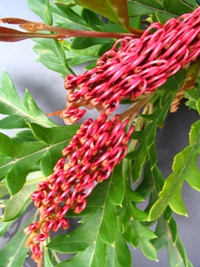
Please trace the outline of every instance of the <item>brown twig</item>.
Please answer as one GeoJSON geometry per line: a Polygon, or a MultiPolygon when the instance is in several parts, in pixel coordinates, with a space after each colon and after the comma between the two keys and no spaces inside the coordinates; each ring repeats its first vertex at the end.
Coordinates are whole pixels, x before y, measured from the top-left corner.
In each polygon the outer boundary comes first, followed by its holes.
{"type": "MultiPolygon", "coordinates": [[[[47,25],[43,23],[30,21],[19,18],[2,18],[1,20],[0,18],[0,23],[16,24],[20,27],[28,31],[29,33],[18,31],[14,34],[19,34],[21,38],[26,37],[23,39],[32,38],[54,38],[61,39],[73,37],[75,36],[80,37],[105,38],[122,38],[126,36],[136,37],[140,37],[141,36],[143,32],[142,30],[132,29],[131,32],[126,33],[104,32],[91,31],[83,30],[75,30],[62,28],[54,26],[47,25]],[[38,35],[37,31],[46,31],[55,32],[58,34],[40,34],[38,35]]],[[[11,31],[16,31],[14,30],[2,27],[4,32],[4,33],[3,37],[7,38],[4,36],[7,34],[13,35],[11,31]],[[5,29],[9,29],[7,33],[5,29]]],[[[2,38],[0,40],[4,41],[2,38]]],[[[8,37],[7,40],[8,42],[8,37]]]]}

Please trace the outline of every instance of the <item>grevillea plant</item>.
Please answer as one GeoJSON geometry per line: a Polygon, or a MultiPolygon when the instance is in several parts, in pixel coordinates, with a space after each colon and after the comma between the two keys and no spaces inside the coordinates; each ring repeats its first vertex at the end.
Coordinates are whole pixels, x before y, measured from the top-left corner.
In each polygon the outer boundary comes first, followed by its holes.
{"type": "Polygon", "coordinates": [[[157,253],[163,248],[168,248],[168,266],[192,267],[178,232],[173,213],[188,216],[182,197],[182,187],[185,181],[195,190],[200,191],[200,174],[197,163],[198,156],[200,152],[200,120],[192,124],[189,136],[189,145],[175,156],[171,174],[166,178],[159,170],[155,140],[158,127],[162,127],[169,112],[176,112],[183,97],[188,107],[200,114],[200,8],[196,1],[144,0],[57,0],[53,2],[46,0],[27,0],[29,8],[42,18],[42,22],[27,21],[22,18],[1,18],[0,41],[13,42],[31,38],[37,43],[34,47],[38,60],[48,68],[57,72],[63,77],[63,87],[59,90],[66,90],[66,106],[45,115],[38,107],[27,90],[22,101],[6,71],[2,74],[0,96],[0,112],[5,116],[0,121],[0,129],[17,129],[17,135],[12,138],[2,133],[0,135],[0,191],[2,214],[0,225],[0,235],[3,236],[12,224],[25,213],[28,206],[34,204],[33,215],[29,220],[0,251],[0,267],[22,267],[28,254],[39,267],[70,267],[127,267],[138,266],[130,254],[131,247],[140,247],[144,256],[153,261],[158,261],[157,253]],[[67,125],[57,125],[49,117],[59,115],[67,125]],[[86,63],[82,74],[77,75],[72,67],[86,63]],[[80,225],[71,230],[72,225],[70,218],[78,218],[80,225]],[[19,25],[23,30],[18,30],[7,27],[6,23],[19,25]],[[89,110],[96,109],[98,115],[91,118],[89,110]],[[65,254],[66,258],[62,260],[57,253],[65,254]],[[129,104],[122,113],[120,107],[129,104]],[[16,246],[20,247],[16,255],[16,246]],[[147,205],[140,205],[143,201],[147,205]]]}

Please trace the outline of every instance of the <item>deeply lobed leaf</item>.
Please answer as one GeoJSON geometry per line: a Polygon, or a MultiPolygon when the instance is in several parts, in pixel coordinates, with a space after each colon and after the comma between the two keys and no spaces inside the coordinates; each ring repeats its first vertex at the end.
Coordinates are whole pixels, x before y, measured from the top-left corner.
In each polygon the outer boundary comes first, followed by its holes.
{"type": "Polygon", "coordinates": [[[0,134],[0,139],[1,143],[0,150],[0,178],[2,179],[6,176],[6,181],[9,191],[12,195],[16,194],[22,187],[25,183],[26,177],[30,171],[34,170],[35,167],[38,166],[39,162],[41,163],[41,169],[46,177],[47,176],[50,175],[57,160],[62,156],[61,151],[67,144],[73,136],[76,131],[79,127],[78,125],[70,126],[64,126],[49,128],[45,128],[36,124],[31,124],[30,127],[34,135],[39,141],[35,140],[34,142],[23,142],[15,141],[3,134],[0,134]]]}
{"type": "Polygon", "coordinates": [[[200,191],[200,181],[199,183],[200,172],[197,166],[197,159],[200,152],[200,121],[197,121],[192,125],[190,133],[190,145],[181,152],[175,156],[173,166],[172,165],[173,172],[166,180],[164,184],[163,189],[160,193],[159,198],[156,202],[151,209],[149,216],[149,220],[153,220],[161,216],[168,204],[172,209],[172,210],[179,214],[187,215],[185,207],[182,198],[181,193],[184,180],[185,180],[196,190],[200,191]]]}

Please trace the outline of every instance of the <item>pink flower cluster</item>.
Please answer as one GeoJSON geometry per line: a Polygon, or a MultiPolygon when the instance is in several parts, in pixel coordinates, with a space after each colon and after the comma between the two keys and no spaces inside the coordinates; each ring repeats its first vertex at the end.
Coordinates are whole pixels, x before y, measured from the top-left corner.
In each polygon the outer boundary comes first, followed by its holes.
{"type": "Polygon", "coordinates": [[[89,109],[94,108],[107,115],[111,114],[119,105],[120,101],[128,98],[133,101],[142,94],[145,94],[154,90],[163,84],[169,77],[173,75],[181,68],[185,68],[186,65],[197,58],[200,54],[200,7],[190,14],[185,14],[176,19],[172,18],[163,25],[159,23],[152,23],[143,34],[140,38],[136,38],[126,37],[115,42],[111,50],[104,53],[97,63],[96,67],[87,71],[81,75],[77,76],[70,74],[65,78],[65,87],[68,92],[67,97],[67,108],[62,112],[61,116],[67,124],[79,120],[84,112],[79,113],[77,117],[74,110],[82,106],[89,109]]]}
{"type": "Polygon", "coordinates": [[[33,255],[33,259],[37,262],[41,259],[42,255],[39,245],[39,243],[43,241],[48,237],[51,230],[56,231],[62,226],[66,230],[69,226],[68,220],[64,217],[69,209],[73,209],[75,213],[79,213],[86,208],[86,202],[85,198],[92,192],[96,182],[101,182],[109,177],[113,169],[125,156],[127,152],[127,144],[131,134],[134,129],[132,126],[126,134],[125,129],[129,120],[122,122],[116,114],[111,120],[107,121],[107,116],[103,113],[95,120],[91,119],[87,119],[83,124],[71,141],[63,151],[63,157],[55,164],[54,173],[45,181],[40,183],[36,192],[32,193],[31,197],[36,207],[40,209],[40,221],[33,223],[25,230],[25,234],[29,235],[26,245],[30,247],[33,255]]]}

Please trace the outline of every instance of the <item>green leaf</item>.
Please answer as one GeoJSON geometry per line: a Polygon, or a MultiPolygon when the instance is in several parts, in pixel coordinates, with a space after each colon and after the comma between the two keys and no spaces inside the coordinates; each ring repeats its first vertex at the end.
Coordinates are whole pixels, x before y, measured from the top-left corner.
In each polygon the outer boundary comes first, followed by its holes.
{"type": "Polygon", "coordinates": [[[188,266],[189,262],[187,257],[185,249],[181,240],[178,238],[176,245],[173,244],[172,239],[169,239],[167,243],[167,248],[168,256],[169,266],[171,267],[175,266],[182,267],[188,266]]]}
{"type": "Polygon", "coordinates": [[[147,258],[158,262],[156,249],[155,248],[149,241],[142,239],[141,240],[139,244],[140,244],[140,247],[143,253],[146,257],[147,258]]]}
{"type": "Polygon", "coordinates": [[[108,245],[107,249],[106,264],[105,266],[108,267],[131,267],[132,265],[132,260],[130,252],[126,243],[122,237],[120,231],[118,230],[115,241],[114,242],[112,245],[108,245]]]}
{"type": "Polygon", "coordinates": [[[141,141],[138,147],[134,151],[129,153],[126,157],[129,159],[134,159],[134,161],[132,169],[132,173],[134,182],[138,181],[140,177],[142,172],[142,168],[147,156],[148,150],[153,143],[154,142],[157,126],[157,122],[156,120],[147,126],[143,133],[145,133],[145,139],[141,141]]]}
{"type": "Polygon", "coordinates": [[[34,136],[30,130],[23,130],[21,131],[16,133],[16,134],[12,139],[15,141],[23,142],[28,141],[33,141],[33,142],[35,141],[35,137],[34,136]]]}
{"type": "Polygon", "coordinates": [[[76,30],[91,30],[93,29],[89,27],[92,25],[88,26],[86,22],[82,16],[83,8],[79,6],[76,6],[76,10],[73,8],[71,8],[68,6],[61,4],[58,3],[58,4],[50,6],[52,7],[54,22],[58,27],[76,30]]]}
{"type": "Polygon", "coordinates": [[[37,62],[40,62],[45,66],[50,69],[59,73],[64,77],[68,74],[74,72],[69,68],[63,49],[64,41],[58,42],[57,40],[53,39],[52,40],[40,39],[39,38],[34,41],[38,43],[33,47],[33,49],[38,56],[37,62]]]}
{"type": "MultiPolygon", "coordinates": [[[[162,108],[158,107],[157,108],[153,114],[145,117],[153,121],[141,132],[141,134],[140,138],[142,138],[137,148],[132,152],[128,153],[127,158],[130,159],[134,159],[134,161],[132,169],[132,173],[134,182],[138,181],[141,175],[142,171],[143,163],[144,165],[147,155],[147,154],[150,148],[154,142],[156,134],[157,125],[162,125],[163,121],[167,114],[169,108],[174,97],[170,96],[166,101],[163,107],[162,108]]],[[[132,138],[134,139],[135,136],[133,132],[132,138]]]]}
{"type": "Polygon", "coordinates": [[[187,90],[184,95],[188,100],[185,104],[187,106],[190,108],[191,108],[198,111],[199,115],[200,113],[200,100],[199,102],[200,98],[200,84],[197,84],[195,88],[191,90],[187,90]]]}
{"type": "Polygon", "coordinates": [[[193,11],[193,8],[188,4],[181,0],[177,0],[176,3],[174,0],[173,2],[169,0],[163,0],[163,6],[164,10],[165,10],[174,14],[181,15],[185,13],[189,13],[189,12],[193,11]]]}
{"type": "Polygon", "coordinates": [[[32,217],[26,224],[23,228],[20,229],[6,245],[3,249],[0,250],[0,259],[1,259],[0,263],[0,267],[10,267],[23,266],[23,263],[26,257],[28,250],[28,248],[25,248],[25,242],[27,238],[24,234],[24,232],[23,231],[26,226],[28,226],[33,219],[32,217]]]}
{"type": "Polygon", "coordinates": [[[2,198],[7,195],[9,194],[9,192],[7,188],[5,183],[0,183],[0,198],[2,198]]]}
{"type": "Polygon", "coordinates": [[[158,220],[156,228],[155,233],[157,237],[151,240],[151,242],[157,251],[160,251],[162,248],[166,246],[168,239],[169,237],[170,239],[170,233],[167,222],[166,221],[163,217],[162,215],[158,220]]]}
{"type": "Polygon", "coordinates": [[[104,266],[105,258],[105,245],[98,236],[95,242],[96,243],[91,244],[86,250],[82,251],[77,255],[71,259],[63,262],[55,266],[56,267],[72,267],[76,266],[87,267],[100,267],[104,266]]]}
{"type": "Polygon", "coordinates": [[[35,172],[30,174],[29,174],[27,178],[28,181],[26,183],[19,192],[10,198],[7,202],[5,207],[2,221],[4,222],[13,220],[20,216],[25,210],[29,204],[31,200],[30,197],[31,193],[35,191],[37,188],[39,181],[44,180],[44,178],[41,173],[42,172],[35,172]],[[14,209],[12,208],[15,207],[14,209]]]}
{"type": "Polygon", "coordinates": [[[58,236],[51,241],[48,245],[49,248],[57,251],[60,253],[79,253],[70,260],[60,264],[57,266],[80,266],[80,262],[81,258],[84,263],[83,267],[84,266],[91,266],[95,267],[98,266],[100,267],[104,265],[106,244],[110,244],[112,247],[117,238],[117,223],[116,206],[110,201],[109,197],[109,193],[115,179],[114,174],[109,179],[105,181],[101,184],[97,185],[95,189],[87,200],[87,205],[86,211],[84,211],[78,216],[83,216],[84,212],[87,214],[82,221],[83,224],[68,234],[63,236],[58,236]],[[88,213],[87,209],[89,209],[90,213],[88,213]],[[88,253],[90,257],[86,254],[88,253]],[[91,213],[92,209],[93,213],[91,213]]]}
{"type": "Polygon", "coordinates": [[[49,250],[48,248],[44,247],[44,267],[52,267],[59,263],[60,261],[55,253],[49,250]]]}
{"type": "Polygon", "coordinates": [[[142,222],[147,221],[148,217],[147,213],[139,209],[133,204],[132,204],[130,208],[131,208],[131,214],[135,220],[138,220],[142,222]]]}
{"type": "Polygon", "coordinates": [[[158,21],[162,23],[163,24],[168,20],[171,18],[176,17],[185,13],[188,13],[193,11],[196,5],[194,0],[192,0],[193,4],[193,8],[191,5],[192,3],[186,3],[181,0],[177,0],[176,2],[173,2],[169,0],[164,0],[162,4],[161,1],[157,0],[157,1],[152,0],[148,1],[144,0],[129,0],[128,3],[129,16],[131,17],[147,15],[151,15],[151,20],[153,17],[153,21],[158,21]]]}
{"type": "Polygon", "coordinates": [[[45,267],[53,267],[53,265],[49,256],[48,249],[44,248],[44,264],[43,262],[44,266],[45,267]]]}
{"type": "Polygon", "coordinates": [[[79,128],[80,127],[79,125],[63,126],[50,128],[46,129],[39,125],[35,124],[30,124],[30,128],[36,138],[41,141],[48,145],[48,149],[45,150],[41,161],[41,169],[45,176],[47,176],[51,174],[54,166],[56,162],[61,156],[61,152],[63,148],[67,145],[75,133],[79,128]]]}
{"type": "Polygon", "coordinates": [[[51,25],[53,21],[52,20],[52,14],[49,0],[38,0],[36,5],[35,0],[27,0],[28,5],[30,9],[38,15],[43,20],[45,24],[47,24],[51,25]]]}
{"type": "Polygon", "coordinates": [[[95,31],[100,31],[101,27],[102,26],[104,25],[103,21],[98,17],[96,13],[95,13],[90,10],[84,8],[81,15],[82,15],[82,17],[86,23],[87,26],[91,29],[95,31]]]}
{"type": "Polygon", "coordinates": [[[122,177],[122,168],[121,164],[120,164],[116,166],[112,174],[111,185],[108,193],[108,197],[111,202],[116,205],[120,205],[121,207],[125,192],[125,186],[122,177]]]}
{"type": "Polygon", "coordinates": [[[97,213],[94,214],[86,220],[86,222],[68,234],[55,237],[47,246],[49,248],[57,251],[61,253],[74,253],[85,250],[87,248],[94,244],[97,237],[99,228],[101,224],[101,218],[103,212],[101,208],[97,213]]]}
{"type": "Polygon", "coordinates": [[[185,207],[181,196],[182,188],[185,179],[190,185],[190,186],[199,191],[200,191],[200,173],[197,164],[197,159],[200,152],[200,121],[197,121],[192,125],[190,133],[190,145],[181,152],[175,156],[173,166],[172,165],[173,172],[166,180],[164,184],[163,189],[159,195],[159,199],[155,203],[151,209],[149,216],[149,220],[154,220],[160,216],[164,211],[168,204],[174,212],[183,215],[187,215],[185,207]]]}
{"type": "Polygon", "coordinates": [[[127,224],[125,230],[124,228],[123,237],[124,237],[126,241],[133,245],[134,249],[135,248],[139,245],[144,255],[148,258],[152,260],[157,260],[157,255],[156,250],[152,244],[151,244],[150,240],[156,238],[156,235],[150,230],[140,222],[131,217],[132,218],[127,224]]]}
{"type": "Polygon", "coordinates": [[[165,220],[163,216],[162,216],[158,219],[158,223],[155,232],[157,236],[157,238],[151,241],[157,251],[160,251],[165,245],[167,248],[169,265],[170,267],[179,266],[184,267],[189,266],[187,267],[192,266],[187,257],[187,255],[184,246],[177,233],[177,228],[172,227],[172,226],[175,222],[173,218],[172,219],[169,223],[165,220]],[[174,228],[174,231],[172,231],[172,228],[174,228]]]}
{"type": "Polygon", "coordinates": [[[175,220],[174,221],[173,216],[168,223],[169,224],[169,228],[171,235],[173,243],[175,244],[177,241],[178,236],[177,227],[175,220]]]}
{"type": "Polygon", "coordinates": [[[21,189],[25,182],[27,174],[37,166],[40,161],[41,163],[41,168],[45,176],[50,175],[57,160],[62,156],[61,152],[71,139],[76,131],[79,127],[78,125],[68,126],[64,126],[49,128],[45,128],[36,124],[31,124],[31,129],[36,138],[42,141],[27,142],[15,141],[3,134],[0,134],[0,140],[1,144],[0,149],[0,177],[1,179],[5,177],[9,192],[13,195],[17,193],[21,189]],[[46,136],[47,140],[43,137],[46,136]]]}
{"type": "Polygon", "coordinates": [[[4,234],[7,230],[11,224],[13,222],[2,222],[1,220],[0,225],[0,238],[3,234],[4,236],[4,234]]]}
{"type": "Polygon", "coordinates": [[[129,23],[128,14],[128,10],[126,0],[117,0],[119,1],[111,0],[95,0],[91,1],[83,0],[75,0],[75,3],[79,4],[107,18],[129,30],[130,26],[129,23]]]}
{"type": "Polygon", "coordinates": [[[134,160],[132,169],[132,173],[133,181],[136,182],[140,179],[142,172],[143,166],[146,160],[148,152],[151,147],[155,141],[156,132],[157,126],[162,127],[167,114],[176,93],[179,89],[181,85],[185,78],[185,72],[181,70],[176,74],[168,79],[165,84],[160,87],[156,92],[154,99],[152,100],[154,104],[155,108],[152,114],[146,115],[142,115],[142,117],[149,121],[146,125],[148,125],[142,131],[138,132],[133,132],[132,137],[133,139],[140,140],[135,150],[127,154],[126,158],[134,160]]]}
{"type": "Polygon", "coordinates": [[[8,74],[4,71],[1,78],[0,95],[0,106],[1,114],[10,115],[0,121],[0,128],[6,129],[23,128],[28,128],[27,122],[38,123],[45,127],[56,126],[37,106],[30,94],[26,91],[24,98],[24,104],[19,97],[13,84],[11,79],[8,74]]]}
{"type": "Polygon", "coordinates": [[[105,204],[103,211],[101,225],[99,229],[99,235],[103,242],[105,243],[112,244],[114,241],[116,237],[116,226],[117,228],[116,221],[116,212],[115,207],[108,199],[105,204]]]}

